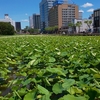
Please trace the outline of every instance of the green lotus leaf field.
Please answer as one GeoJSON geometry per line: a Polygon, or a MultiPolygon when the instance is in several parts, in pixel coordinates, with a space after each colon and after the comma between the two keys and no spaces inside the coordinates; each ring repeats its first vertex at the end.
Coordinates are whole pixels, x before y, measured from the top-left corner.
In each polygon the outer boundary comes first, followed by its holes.
{"type": "Polygon", "coordinates": [[[39,35],[22,35],[20,36],[1,36],[0,39],[0,100],[100,100],[100,37],[98,36],[61,36],[39,35]]]}

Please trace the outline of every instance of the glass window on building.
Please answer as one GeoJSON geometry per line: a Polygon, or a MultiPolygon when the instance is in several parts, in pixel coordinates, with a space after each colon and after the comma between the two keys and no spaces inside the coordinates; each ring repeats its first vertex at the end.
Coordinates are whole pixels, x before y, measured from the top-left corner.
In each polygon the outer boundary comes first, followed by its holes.
{"type": "Polygon", "coordinates": [[[72,8],[75,8],[75,6],[72,6],[72,8]]]}
{"type": "Polygon", "coordinates": [[[96,12],[96,17],[97,15],[97,10],[96,12]]]}
{"type": "Polygon", "coordinates": [[[94,15],[96,18],[96,12],[95,10],[94,15]]]}
{"type": "Polygon", "coordinates": [[[98,16],[100,16],[100,9],[98,12],[98,16]]]}
{"type": "Polygon", "coordinates": [[[99,12],[98,10],[96,16],[99,16],[99,12]]]}

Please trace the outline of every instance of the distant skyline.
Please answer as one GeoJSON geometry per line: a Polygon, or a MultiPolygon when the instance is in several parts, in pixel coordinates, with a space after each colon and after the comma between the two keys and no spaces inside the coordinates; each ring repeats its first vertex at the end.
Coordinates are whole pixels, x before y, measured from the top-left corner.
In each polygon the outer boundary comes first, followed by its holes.
{"type": "MultiPolygon", "coordinates": [[[[9,14],[9,17],[16,22],[21,22],[22,29],[23,28],[25,28],[25,26],[29,26],[29,16],[30,16],[35,13],[38,14],[40,13],[39,8],[39,3],[43,0],[0,0],[0,19],[3,19],[4,18],[4,14],[9,14]]],[[[83,12],[83,18],[88,18],[92,13],[94,9],[96,9],[100,8],[100,0],[70,0],[70,1],[75,3],[75,4],[79,6],[79,10],[83,12]]]]}

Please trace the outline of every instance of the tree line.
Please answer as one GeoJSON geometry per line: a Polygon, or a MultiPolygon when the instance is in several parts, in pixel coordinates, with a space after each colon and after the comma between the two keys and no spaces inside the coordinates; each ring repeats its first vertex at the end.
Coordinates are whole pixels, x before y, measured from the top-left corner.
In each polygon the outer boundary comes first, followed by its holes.
{"type": "MultiPolygon", "coordinates": [[[[45,33],[52,34],[57,33],[55,34],[59,33],[59,29],[60,30],[57,25],[56,26],[48,27],[45,28],[42,32],[38,29],[34,29],[27,26],[23,29],[24,33],[34,34],[41,33],[45,33]]],[[[14,27],[10,24],[12,23],[6,22],[0,22],[0,35],[14,35],[15,33],[14,27]]],[[[74,28],[78,27],[78,33],[80,33],[80,28],[82,24],[81,20],[80,22],[79,20],[76,24],[72,23],[70,23],[69,22],[68,27],[72,28],[72,31],[74,31],[74,28]]],[[[92,21],[84,21],[84,23],[86,23],[88,27],[89,30],[92,23],[92,21]]]]}
{"type": "MultiPolygon", "coordinates": [[[[76,24],[72,23],[70,23],[66,26],[59,29],[58,26],[46,27],[43,31],[43,33],[54,34],[55,33],[59,33],[63,28],[66,29],[71,28],[72,30],[72,32],[74,32],[76,27],[78,27],[78,33],[80,33],[80,28],[82,24],[81,20],[80,22],[79,20],[76,24]]],[[[88,27],[87,29],[90,29],[92,23],[91,19],[90,21],[87,20],[83,22],[86,23],[88,27]]]]}

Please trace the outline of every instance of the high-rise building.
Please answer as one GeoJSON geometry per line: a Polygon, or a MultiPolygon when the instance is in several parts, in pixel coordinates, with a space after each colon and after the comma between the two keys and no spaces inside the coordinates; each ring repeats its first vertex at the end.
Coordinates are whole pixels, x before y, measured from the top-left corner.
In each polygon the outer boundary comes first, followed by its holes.
{"type": "Polygon", "coordinates": [[[29,26],[30,28],[34,28],[33,21],[33,16],[29,16],[29,26]]]}
{"type": "Polygon", "coordinates": [[[17,31],[20,31],[21,29],[21,22],[15,22],[15,26],[17,31]]]}
{"type": "Polygon", "coordinates": [[[33,14],[33,21],[34,29],[40,29],[40,15],[38,14],[33,14]]]}
{"type": "Polygon", "coordinates": [[[82,16],[83,12],[81,11],[79,11],[79,19],[82,20],[82,16]]]}
{"type": "Polygon", "coordinates": [[[53,7],[49,10],[49,26],[56,26],[57,24],[58,28],[62,28],[63,27],[68,26],[68,24],[72,22],[72,20],[80,18],[79,17],[79,9],[77,5],[73,4],[60,4],[62,5],[57,5],[53,7]]]}
{"type": "Polygon", "coordinates": [[[29,24],[30,28],[39,29],[40,29],[40,14],[34,14],[31,16],[29,16],[29,24]]]}
{"type": "Polygon", "coordinates": [[[100,9],[96,9],[96,11],[95,9],[93,13],[94,19],[94,32],[99,33],[100,33],[100,9]]]}
{"type": "Polygon", "coordinates": [[[54,1],[57,1],[55,0],[43,0],[41,1],[39,7],[40,5],[40,15],[41,25],[41,29],[45,29],[43,28],[48,27],[48,14],[49,10],[53,5],[54,1]]]}

